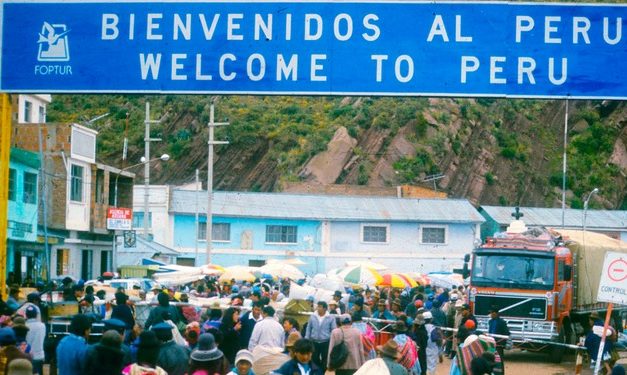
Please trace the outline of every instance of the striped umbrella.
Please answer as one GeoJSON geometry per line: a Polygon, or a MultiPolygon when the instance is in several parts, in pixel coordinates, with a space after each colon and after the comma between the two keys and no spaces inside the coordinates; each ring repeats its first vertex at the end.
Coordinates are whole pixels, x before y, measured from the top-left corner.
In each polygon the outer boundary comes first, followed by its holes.
{"type": "Polygon", "coordinates": [[[381,281],[381,275],[375,270],[368,267],[362,266],[349,266],[337,272],[336,277],[345,283],[351,284],[368,285],[375,285],[381,281]]]}
{"type": "Polygon", "coordinates": [[[382,280],[376,285],[380,286],[396,288],[404,288],[408,287],[412,288],[418,286],[418,283],[414,280],[408,275],[400,273],[390,273],[382,275],[382,280]]]}

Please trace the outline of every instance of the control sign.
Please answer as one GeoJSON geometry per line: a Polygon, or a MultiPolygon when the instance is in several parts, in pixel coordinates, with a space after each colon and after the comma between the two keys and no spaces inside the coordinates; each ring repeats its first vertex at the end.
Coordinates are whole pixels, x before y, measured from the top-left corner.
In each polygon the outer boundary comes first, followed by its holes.
{"type": "Polygon", "coordinates": [[[618,304],[627,304],[627,254],[611,252],[606,252],[598,293],[598,302],[612,302],[618,304]]]}

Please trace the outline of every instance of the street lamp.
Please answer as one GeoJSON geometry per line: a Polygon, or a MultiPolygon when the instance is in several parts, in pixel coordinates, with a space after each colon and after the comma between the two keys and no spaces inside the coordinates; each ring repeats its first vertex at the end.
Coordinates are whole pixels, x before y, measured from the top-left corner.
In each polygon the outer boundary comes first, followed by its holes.
{"type": "Polygon", "coordinates": [[[129,169],[155,161],[161,160],[162,161],[168,161],[171,157],[167,154],[162,154],[161,156],[147,161],[145,157],[142,156],[140,159],[140,163],[125,167],[118,172],[115,180],[114,195],[114,206],[117,207],[118,199],[118,180],[121,173],[129,169]]]}
{"type": "Polygon", "coordinates": [[[586,219],[587,211],[591,197],[599,192],[599,190],[598,188],[594,188],[587,196],[587,197],[584,202],[583,222],[583,225],[582,225],[584,233],[585,235],[586,225],[586,219]]]}

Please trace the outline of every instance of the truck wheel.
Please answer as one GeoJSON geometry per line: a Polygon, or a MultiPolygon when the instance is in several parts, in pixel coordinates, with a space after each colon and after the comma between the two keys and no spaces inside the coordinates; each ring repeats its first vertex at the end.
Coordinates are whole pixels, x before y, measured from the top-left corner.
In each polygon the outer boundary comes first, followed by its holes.
{"type": "MultiPolygon", "coordinates": [[[[562,344],[573,344],[575,339],[573,330],[570,321],[564,321],[562,330],[560,332],[558,338],[556,342],[562,344]]],[[[549,351],[550,358],[551,362],[558,364],[562,362],[564,356],[568,348],[560,345],[552,345],[549,351]]]]}

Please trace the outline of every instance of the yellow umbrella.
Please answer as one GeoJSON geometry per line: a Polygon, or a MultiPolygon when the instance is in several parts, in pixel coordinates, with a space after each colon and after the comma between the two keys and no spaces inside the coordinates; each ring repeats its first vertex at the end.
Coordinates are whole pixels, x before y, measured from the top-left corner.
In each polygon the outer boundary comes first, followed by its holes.
{"type": "Polygon", "coordinates": [[[254,281],[256,278],[254,274],[253,275],[254,270],[250,267],[240,266],[232,266],[224,268],[224,273],[220,276],[219,281],[222,282],[228,282],[232,280],[241,281],[254,281]]]}
{"type": "Polygon", "coordinates": [[[225,272],[225,268],[219,265],[210,263],[203,266],[201,266],[201,273],[204,275],[219,275],[225,272]]]}

